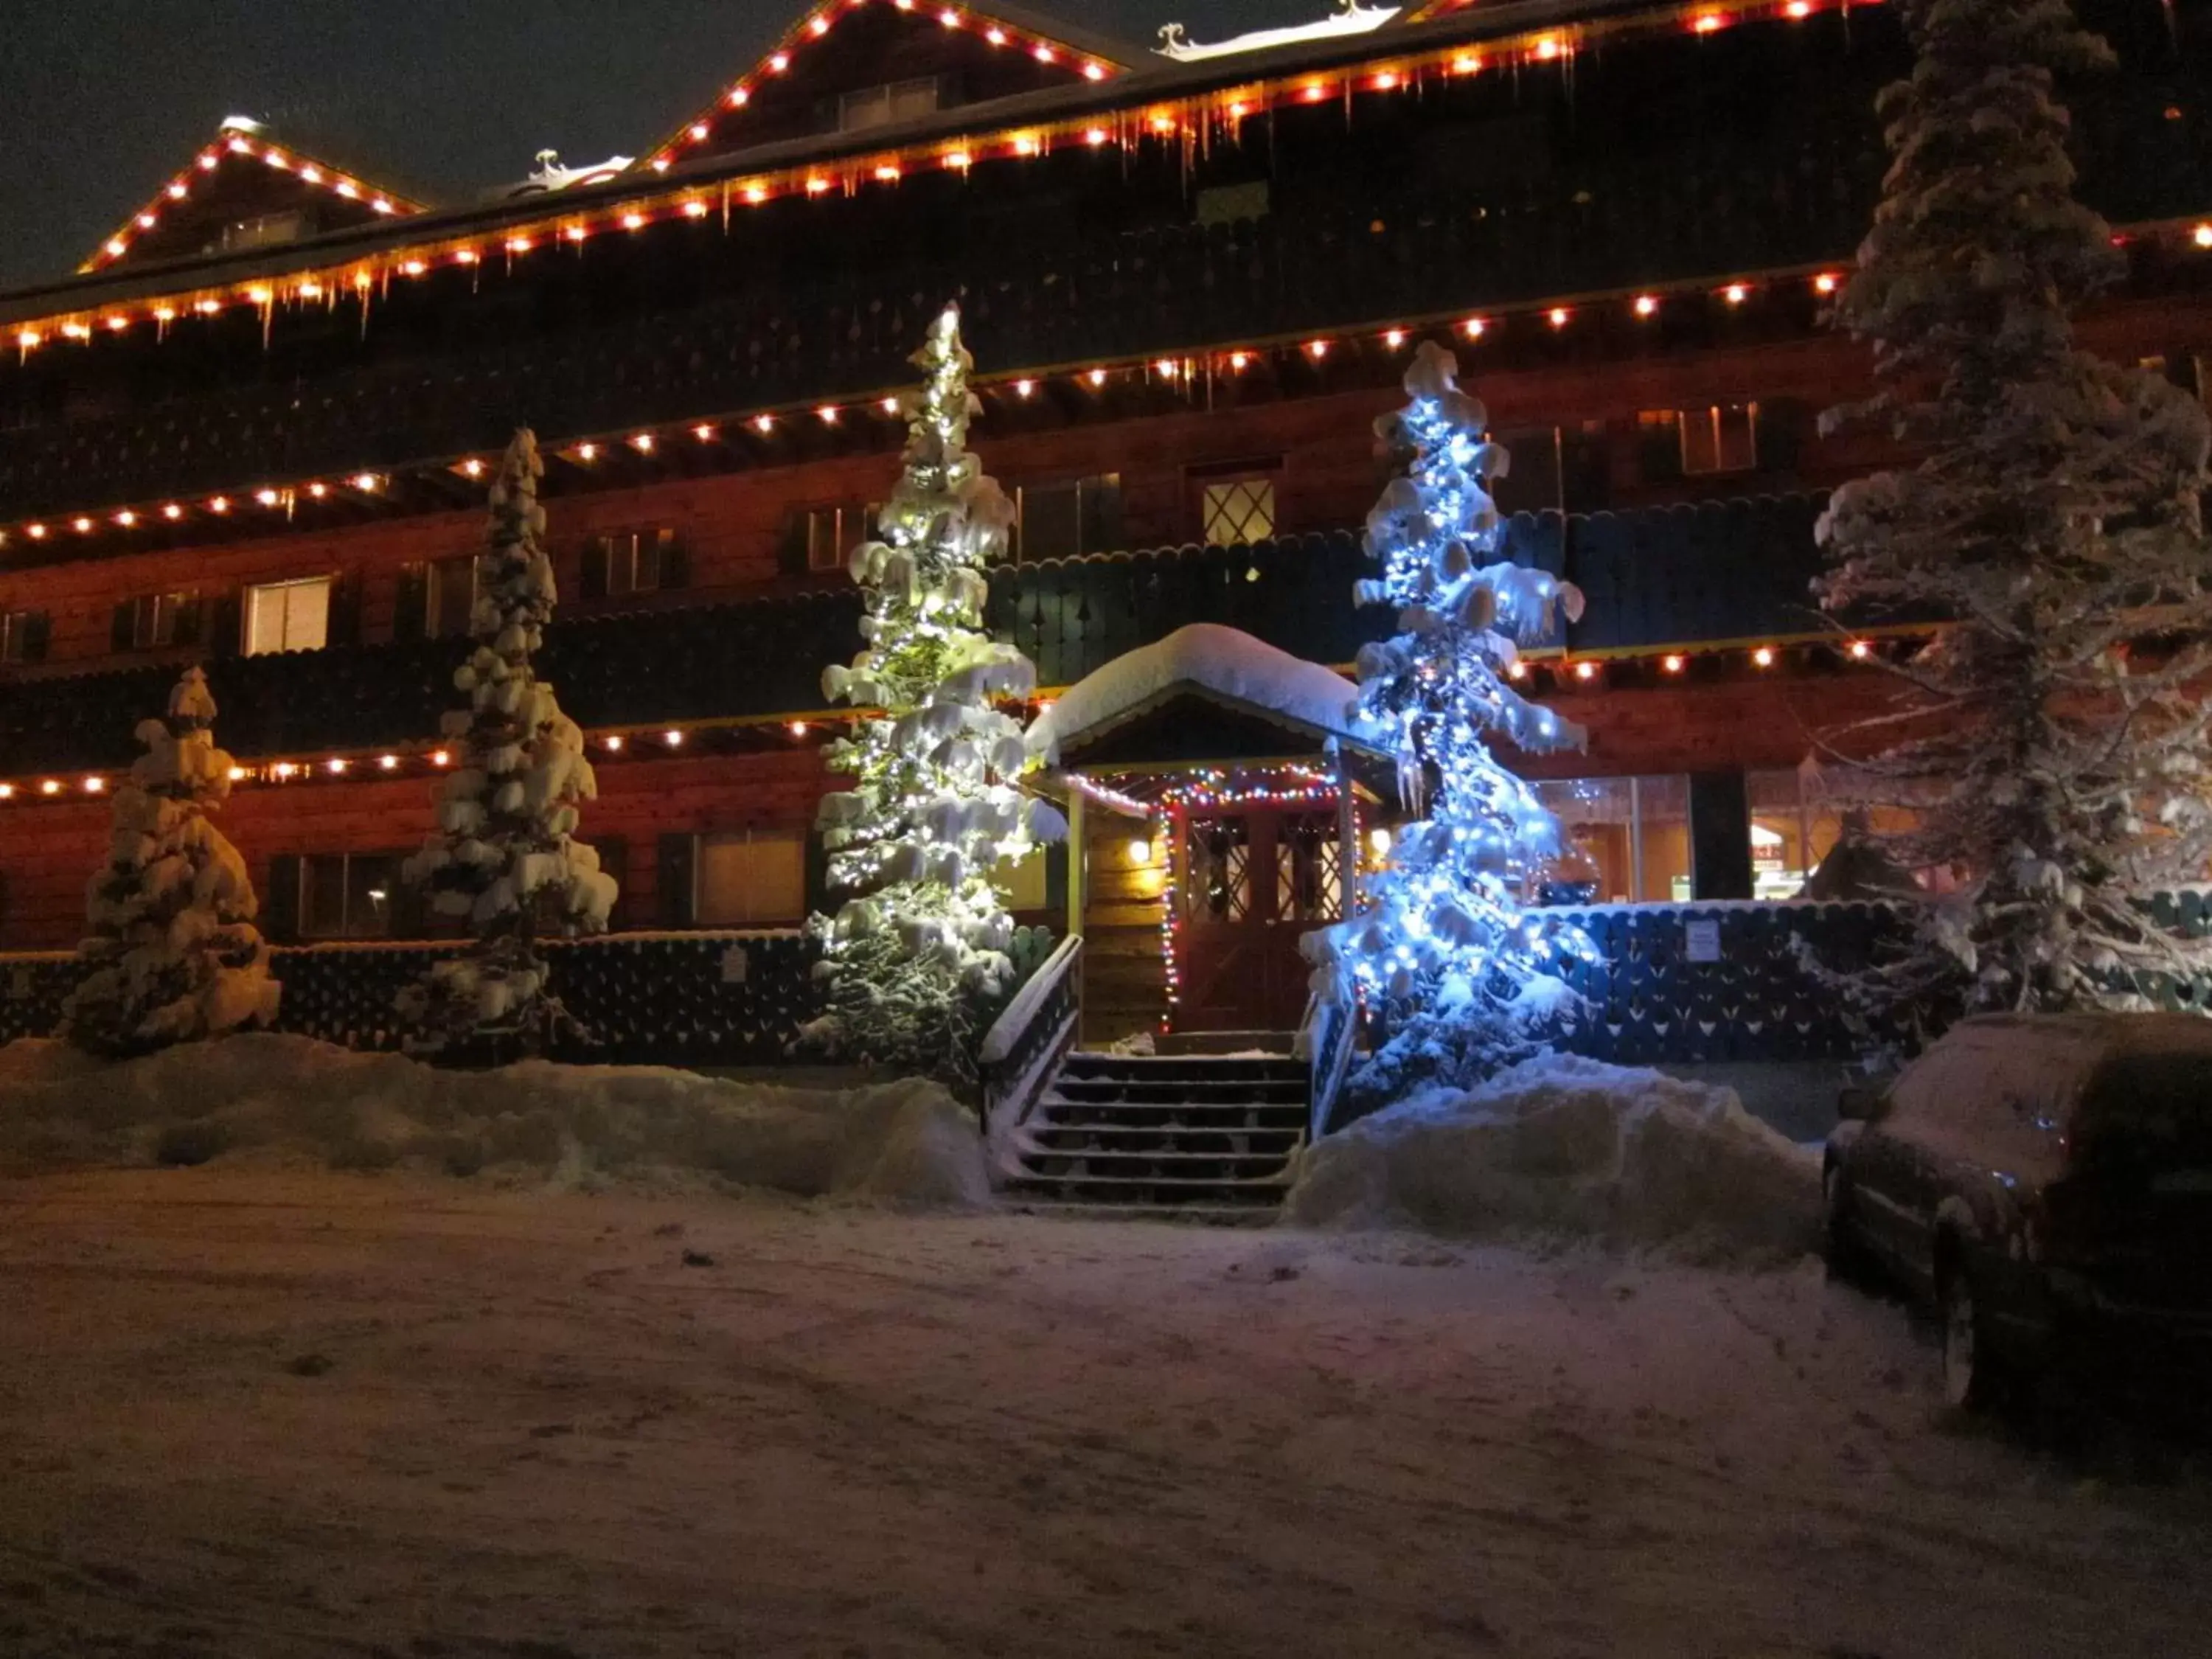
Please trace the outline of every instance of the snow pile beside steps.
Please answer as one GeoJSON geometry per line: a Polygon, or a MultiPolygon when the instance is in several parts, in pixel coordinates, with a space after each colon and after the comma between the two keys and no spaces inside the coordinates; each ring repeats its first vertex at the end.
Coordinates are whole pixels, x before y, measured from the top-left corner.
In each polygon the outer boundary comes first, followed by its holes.
{"type": "Polygon", "coordinates": [[[360,1054],[297,1036],[253,1034],[179,1048],[123,1065],[101,1064],[58,1042],[22,1041],[0,1048],[0,1173],[88,1164],[197,1164],[216,1158],[304,1159],[358,1170],[401,1166],[582,1186],[616,1182],[665,1187],[725,1185],[918,1207],[977,1207],[990,1201],[983,1149],[973,1118],[937,1085],[909,1080],[848,1091],[781,1088],[715,1079],[668,1068],[567,1066],[532,1061],[492,1072],[439,1071],[398,1055],[360,1054]]]}
{"type": "Polygon", "coordinates": [[[1817,1245],[1820,1158],[1750,1116],[1733,1091],[1577,1057],[1546,1054],[1504,1071],[1471,1092],[1431,1089],[1396,1103],[1311,1146],[1301,1157],[1285,1218],[1309,1226],[1403,1226],[1470,1237],[1533,1236],[1745,1266],[1790,1258],[1817,1245]]]}

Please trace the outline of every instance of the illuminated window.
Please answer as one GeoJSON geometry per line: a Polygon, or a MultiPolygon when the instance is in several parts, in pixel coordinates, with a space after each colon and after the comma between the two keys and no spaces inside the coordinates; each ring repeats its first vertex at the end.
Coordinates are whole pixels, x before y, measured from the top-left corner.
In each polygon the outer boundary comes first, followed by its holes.
{"type": "Polygon", "coordinates": [[[992,884],[1008,912],[1041,911],[1048,905],[1047,855],[1042,848],[1020,860],[1002,860],[994,866],[990,878],[992,884]]]}
{"type": "Polygon", "coordinates": [[[1121,479],[1119,474],[1102,474],[1076,480],[1020,485],[1016,490],[1017,523],[1013,548],[1018,559],[1031,561],[1118,550],[1121,534],[1121,479]]]}
{"type": "Polygon", "coordinates": [[[1823,896],[1861,898],[1942,884],[1929,877],[1906,872],[1890,840],[1916,828],[1921,817],[1917,800],[1942,794],[1942,785],[1929,781],[1880,778],[1843,765],[1826,768],[1747,773],[1746,783],[1751,817],[1755,896],[1763,899],[1795,898],[1836,855],[1822,882],[1823,896]]]}
{"type": "Polygon", "coordinates": [[[936,77],[908,80],[848,93],[840,97],[838,130],[849,132],[903,123],[933,114],[940,106],[940,86],[936,77]]]}
{"type": "Polygon", "coordinates": [[[356,939],[388,937],[392,934],[400,860],[396,854],[308,855],[300,860],[300,936],[307,939],[356,939]]]}
{"type": "Polygon", "coordinates": [[[300,240],[307,232],[306,214],[295,210],[230,222],[223,227],[216,240],[202,252],[237,252],[282,245],[300,240]]]}
{"type": "Polygon", "coordinates": [[[1199,504],[1201,537],[1206,544],[1226,546],[1256,542],[1274,536],[1277,525],[1276,488],[1273,476],[1257,474],[1201,481],[1199,504]]]}
{"type": "Polygon", "coordinates": [[[1560,821],[1563,853],[1534,874],[1526,899],[1534,903],[1583,903],[1684,902],[1690,900],[1692,885],[1688,780],[1680,776],[1547,780],[1534,786],[1540,803],[1560,821]]]}
{"type": "Polygon", "coordinates": [[[744,831],[701,837],[696,864],[696,920],[703,925],[733,927],[766,927],[794,924],[806,915],[805,839],[796,832],[744,831]]]}
{"type": "Polygon", "coordinates": [[[323,649],[328,642],[328,623],[331,583],[327,576],[249,586],[246,592],[243,651],[248,655],[323,649]]]}
{"type": "Polygon", "coordinates": [[[1753,401],[1672,410],[1646,410],[1638,415],[1639,430],[1645,445],[1647,477],[1712,475],[1754,470],[1758,464],[1757,429],[1759,405],[1753,401]]]}
{"type": "Polygon", "coordinates": [[[1334,813],[1285,814],[1277,829],[1277,921],[1318,923],[1338,917],[1340,854],[1339,826],[1334,813]]]}

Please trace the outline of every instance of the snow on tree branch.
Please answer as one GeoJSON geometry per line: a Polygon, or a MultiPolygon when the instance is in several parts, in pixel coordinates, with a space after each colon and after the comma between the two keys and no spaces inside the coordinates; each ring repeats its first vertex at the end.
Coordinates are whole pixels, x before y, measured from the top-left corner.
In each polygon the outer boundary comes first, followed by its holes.
{"type": "Polygon", "coordinates": [[[109,859],[88,885],[88,912],[91,934],[79,948],[91,971],[64,1005],[63,1035],[93,1053],[121,1057],[274,1022],[282,988],[270,975],[268,949],[253,922],[258,905],[242,859],[210,819],[229,793],[233,757],[215,746],[211,727],[217,710],[201,668],[188,669],[169,696],[167,716],[142,722],[136,733],[146,750],[112,797],[109,859]]]}
{"type": "Polygon", "coordinates": [[[1426,815],[1399,833],[1389,867],[1368,884],[1365,911],[1306,939],[1319,994],[1339,999],[1359,991],[1402,1013],[1396,1035],[1355,1086],[1395,1092],[1419,1076],[1462,1084],[1534,1050],[1533,1030],[1573,1001],[1552,969],[1562,954],[1589,957],[1594,949],[1577,929],[1522,915],[1519,903],[1526,878],[1561,848],[1559,826],[1528,784],[1500,766],[1488,745],[1496,735],[1531,753],[1582,746],[1582,731],[1518,694],[1504,679],[1518,646],[1549,631],[1557,607],[1579,617],[1582,594],[1547,574],[1498,558],[1504,527],[1486,485],[1507,471],[1507,452],[1486,440],[1486,408],[1458,386],[1455,357],[1431,341],[1422,345],[1404,380],[1410,404],[1376,423],[1380,449],[1395,474],[1367,520],[1365,548],[1382,573],[1357,584],[1356,602],[1397,606],[1400,634],[1360,652],[1358,711],[1370,735],[1396,750],[1405,805],[1426,815]]]}
{"type": "Polygon", "coordinates": [[[476,943],[462,957],[436,964],[423,981],[401,994],[400,1008],[437,1045],[483,1034],[513,1034],[539,1045],[560,1012],[547,993],[548,968],[535,943],[543,932],[568,935],[604,932],[618,890],[591,846],[575,839],[579,803],[596,798],[596,785],[580,730],[560,709],[553,686],[536,678],[530,665],[558,599],[551,564],[541,544],[545,517],[537,495],[543,467],[533,434],[521,429],[509,446],[490,492],[489,548],[478,559],[471,630],[477,647],[453,678],[471,706],[443,716],[443,735],[459,743],[459,764],[443,782],[437,811],[439,831],[404,866],[404,880],[427,885],[434,911],[468,921],[476,943]]]}

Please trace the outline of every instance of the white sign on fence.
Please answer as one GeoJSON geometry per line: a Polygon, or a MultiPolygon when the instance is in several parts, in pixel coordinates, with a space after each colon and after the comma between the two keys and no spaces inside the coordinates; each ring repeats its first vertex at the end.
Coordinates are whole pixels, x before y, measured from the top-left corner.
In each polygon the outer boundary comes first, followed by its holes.
{"type": "Polygon", "coordinates": [[[1692,963],[1711,963],[1722,961],[1719,921],[1716,919],[1691,919],[1685,921],[1685,959],[1692,963]]]}

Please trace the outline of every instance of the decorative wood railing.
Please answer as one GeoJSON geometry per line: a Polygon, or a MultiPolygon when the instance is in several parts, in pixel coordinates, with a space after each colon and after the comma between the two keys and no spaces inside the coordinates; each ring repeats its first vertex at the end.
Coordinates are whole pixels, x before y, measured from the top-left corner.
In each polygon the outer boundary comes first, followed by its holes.
{"type": "Polygon", "coordinates": [[[1079,1035],[1080,1024],[1082,936],[1072,934],[1062,941],[1017,994],[986,1035],[977,1059],[981,1082],[983,1128],[993,1140],[1014,1128],[1030,1115],[1079,1035]]]}
{"type": "Polygon", "coordinates": [[[1360,1018],[1357,1001],[1325,1000],[1317,995],[1310,1000],[1298,1040],[1298,1051],[1309,1059],[1310,1072],[1309,1141],[1317,1141],[1332,1129],[1337,1102],[1356,1054],[1360,1018]]]}
{"type": "MultiPolygon", "coordinates": [[[[1346,601],[1365,564],[1355,536],[1341,531],[1228,548],[1189,546],[1001,567],[992,574],[988,626],[1031,657],[1045,685],[1069,685],[1121,654],[1195,621],[1224,623],[1310,660],[1342,664],[1392,627],[1388,607],[1354,608],[1346,601]]],[[[1807,586],[1820,564],[1812,534],[1820,498],[1796,495],[1591,515],[1520,514],[1508,523],[1508,556],[1574,580],[1589,599],[1583,617],[1545,642],[1575,651],[1693,647],[1701,641],[1782,638],[1820,629],[1807,586]]],[[[549,630],[539,672],[560,686],[565,709],[587,728],[790,716],[819,708],[819,668],[859,649],[857,597],[847,590],[805,598],[754,600],[558,623],[549,630]]],[[[432,641],[239,658],[213,665],[226,746],[239,755],[265,759],[418,744],[434,735],[463,641],[432,641]]],[[[169,665],[0,683],[0,775],[116,768],[133,758],[135,725],[161,703],[176,671],[169,665]]]]}

